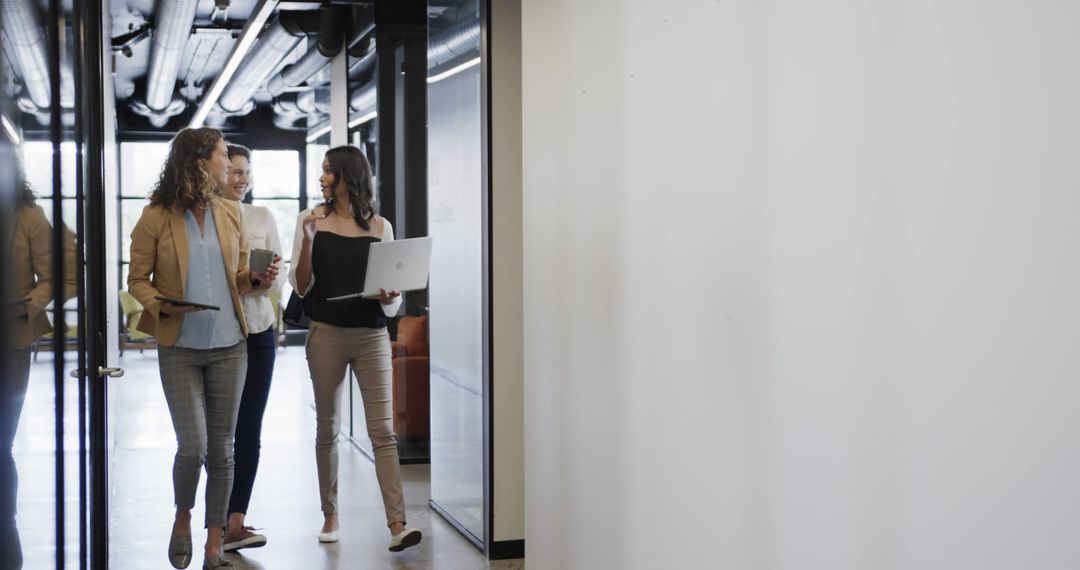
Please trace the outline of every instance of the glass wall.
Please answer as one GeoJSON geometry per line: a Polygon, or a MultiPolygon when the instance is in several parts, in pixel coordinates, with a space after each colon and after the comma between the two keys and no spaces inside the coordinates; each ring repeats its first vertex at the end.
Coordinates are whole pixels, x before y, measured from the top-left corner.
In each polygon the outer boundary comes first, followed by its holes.
{"type": "Polygon", "coordinates": [[[428,72],[428,134],[429,230],[435,242],[430,276],[431,460],[431,494],[433,502],[480,541],[484,541],[484,507],[483,388],[484,384],[483,315],[483,206],[481,92],[479,57],[479,12],[476,2],[450,2],[442,17],[432,23],[429,36],[429,61],[435,64],[428,72]],[[463,53],[446,49],[449,37],[475,38],[472,49],[463,53]]]}
{"type": "Polygon", "coordinates": [[[0,16],[0,211],[0,371],[0,568],[41,568],[76,567],[86,552],[86,496],[81,485],[86,480],[85,463],[85,381],[68,376],[73,372],[79,377],[79,324],[83,306],[77,293],[80,220],[77,184],[78,168],[74,129],[75,108],[71,37],[64,42],[59,22],[79,23],[56,2],[46,10],[40,2],[4,0],[0,16]]]}

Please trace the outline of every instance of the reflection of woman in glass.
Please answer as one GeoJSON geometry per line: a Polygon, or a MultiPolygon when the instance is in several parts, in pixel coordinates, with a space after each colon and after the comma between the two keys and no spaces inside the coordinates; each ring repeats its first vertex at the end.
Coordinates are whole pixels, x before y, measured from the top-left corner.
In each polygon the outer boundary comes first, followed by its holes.
{"type": "Polygon", "coordinates": [[[132,232],[128,289],[145,308],[137,328],[156,337],[161,380],[179,446],[172,466],[176,513],[168,551],[170,562],[177,569],[190,565],[192,550],[190,519],[203,462],[207,472],[205,525],[208,531],[203,569],[232,568],[232,564],[220,555],[233,474],[233,442],[239,404],[247,368],[246,325],[241,296],[255,287],[268,288],[276,275],[276,265],[271,265],[264,276],[248,269],[248,248],[241,227],[240,211],[234,202],[220,199],[216,194],[228,183],[229,157],[221,132],[213,128],[185,129],[177,134],[149,202],[132,232]],[[201,310],[185,303],[194,302],[215,306],[221,310],[201,310]]]}
{"type": "Polygon", "coordinates": [[[5,552],[3,562],[21,566],[21,550],[15,524],[17,485],[17,473],[13,455],[13,444],[28,386],[32,343],[52,329],[45,310],[47,305],[53,300],[52,280],[52,229],[41,207],[35,203],[34,195],[22,175],[21,169],[17,168],[17,187],[21,188],[18,207],[15,214],[10,244],[10,273],[5,269],[8,290],[14,297],[6,301],[6,326],[12,335],[12,345],[4,347],[7,370],[3,371],[4,399],[0,415],[3,448],[0,452],[0,469],[4,469],[8,488],[0,491],[4,503],[0,515],[5,518],[2,526],[10,535],[0,538],[4,542],[0,546],[5,552]]]}
{"type": "Polygon", "coordinates": [[[315,396],[317,421],[316,456],[324,524],[319,537],[320,542],[338,541],[337,488],[340,411],[346,369],[351,365],[362,395],[368,432],[373,446],[376,472],[391,536],[389,549],[396,552],[420,543],[421,531],[406,526],[396,435],[393,430],[391,348],[386,325],[388,316],[395,315],[400,304],[400,292],[383,290],[378,298],[327,302],[327,298],[356,292],[363,284],[369,247],[372,242],[393,240],[391,224],[376,213],[371,167],[359,149],[350,145],[330,149],[325,156],[320,184],[326,204],[300,213],[296,225],[290,280],[297,293],[305,298],[311,322],[307,339],[307,358],[315,396]]]}
{"type": "MultiPolygon", "coordinates": [[[[235,432],[235,474],[229,504],[228,519],[224,540],[224,550],[229,551],[264,546],[267,538],[245,523],[260,456],[262,424],[273,373],[276,352],[275,311],[269,296],[270,291],[279,292],[281,287],[279,279],[270,289],[256,289],[242,296],[249,332],[247,339],[247,369],[235,432]]],[[[223,197],[238,204],[242,214],[242,228],[250,248],[272,251],[276,254],[282,251],[275,219],[267,208],[242,203],[248,189],[251,170],[249,149],[239,145],[228,145],[228,152],[231,163],[229,182],[222,190],[223,197]]]]}

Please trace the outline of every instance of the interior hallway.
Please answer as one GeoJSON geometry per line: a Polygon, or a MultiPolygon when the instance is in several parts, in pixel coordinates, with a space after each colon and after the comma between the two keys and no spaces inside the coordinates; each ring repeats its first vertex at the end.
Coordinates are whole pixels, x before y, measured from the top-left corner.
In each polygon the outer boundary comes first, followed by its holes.
{"type": "MultiPolygon", "coordinates": [[[[341,443],[340,468],[341,542],[323,546],[315,539],[321,524],[313,448],[314,416],[304,354],[300,346],[280,349],[264,424],[262,457],[247,521],[269,537],[267,546],[229,555],[239,569],[482,569],[515,570],[524,568],[524,560],[490,562],[429,507],[429,465],[402,465],[409,523],[425,533],[422,544],[398,554],[387,552],[388,535],[372,462],[346,440],[341,443]]],[[[110,568],[169,568],[166,551],[172,516],[171,464],[176,444],[158,377],[156,349],[140,354],[136,348],[127,352],[118,364],[126,370],[124,378],[111,381],[116,439],[111,464],[110,568]]],[[[34,378],[45,380],[32,382],[28,402],[23,417],[52,417],[51,357],[44,353],[32,372],[34,378]]],[[[27,519],[31,509],[20,508],[20,526],[28,567],[38,567],[31,561],[51,551],[52,533],[27,533],[34,525],[27,519]]],[[[23,462],[18,450],[16,456],[23,481],[51,481],[51,463],[23,462]]],[[[68,542],[77,545],[77,526],[69,525],[68,542]]],[[[193,521],[201,521],[204,511],[201,502],[193,512],[193,521]]],[[[203,560],[198,547],[191,567],[196,569],[203,560]]],[[[19,495],[21,506],[33,496],[30,492],[19,495]]],[[[200,482],[199,499],[203,498],[205,471],[200,482]]],[[[195,532],[196,545],[205,539],[195,532]]],[[[69,508],[77,511],[77,503],[69,502],[69,508]]],[[[76,491],[77,480],[67,486],[76,491]]]]}

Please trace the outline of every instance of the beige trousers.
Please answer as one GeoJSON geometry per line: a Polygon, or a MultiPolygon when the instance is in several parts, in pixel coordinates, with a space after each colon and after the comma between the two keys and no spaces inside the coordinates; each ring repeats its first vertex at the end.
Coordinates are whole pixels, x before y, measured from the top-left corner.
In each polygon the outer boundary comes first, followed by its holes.
{"type": "Polygon", "coordinates": [[[352,367],[362,396],[368,432],[374,453],[376,474],[382,495],[388,526],[396,522],[406,523],[396,435],[393,430],[392,379],[391,348],[387,330],[362,327],[339,327],[312,320],[306,342],[306,354],[315,397],[317,424],[315,448],[322,508],[325,514],[337,513],[338,444],[341,418],[340,414],[345,375],[348,366],[352,367]]]}

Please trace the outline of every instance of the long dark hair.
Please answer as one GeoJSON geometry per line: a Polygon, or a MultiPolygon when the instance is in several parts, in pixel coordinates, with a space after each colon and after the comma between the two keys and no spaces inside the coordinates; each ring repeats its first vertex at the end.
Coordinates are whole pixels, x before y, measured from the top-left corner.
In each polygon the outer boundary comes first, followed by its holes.
{"type": "Polygon", "coordinates": [[[209,208],[216,198],[217,184],[204,165],[212,157],[214,149],[218,141],[224,138],[222,132],[214,128],[204,127],[194,129],[188,128],[181,130],[172,141],[169,154],[150,197],[151,205],[163,205],[166,209],[173,210],[177,205],[182,209],[195,207],[209,208]]]}
{"type": "MultiPolygon", "coordinates": [[[[334,178],[332,188],[336,188],[339,181],[343,181],[347,190],[354,217],[358,225],[366,231],[370,231],[370,222],[377,213],[375,201],[374,189],[371,166],[361,150],[353,145],[346,145],[333,148],[326,152],[325,157],[329,164],[329,169],[334,178]]],[[[333,208],[334,198],[326,203],[328,214],[333,208]]]]}

